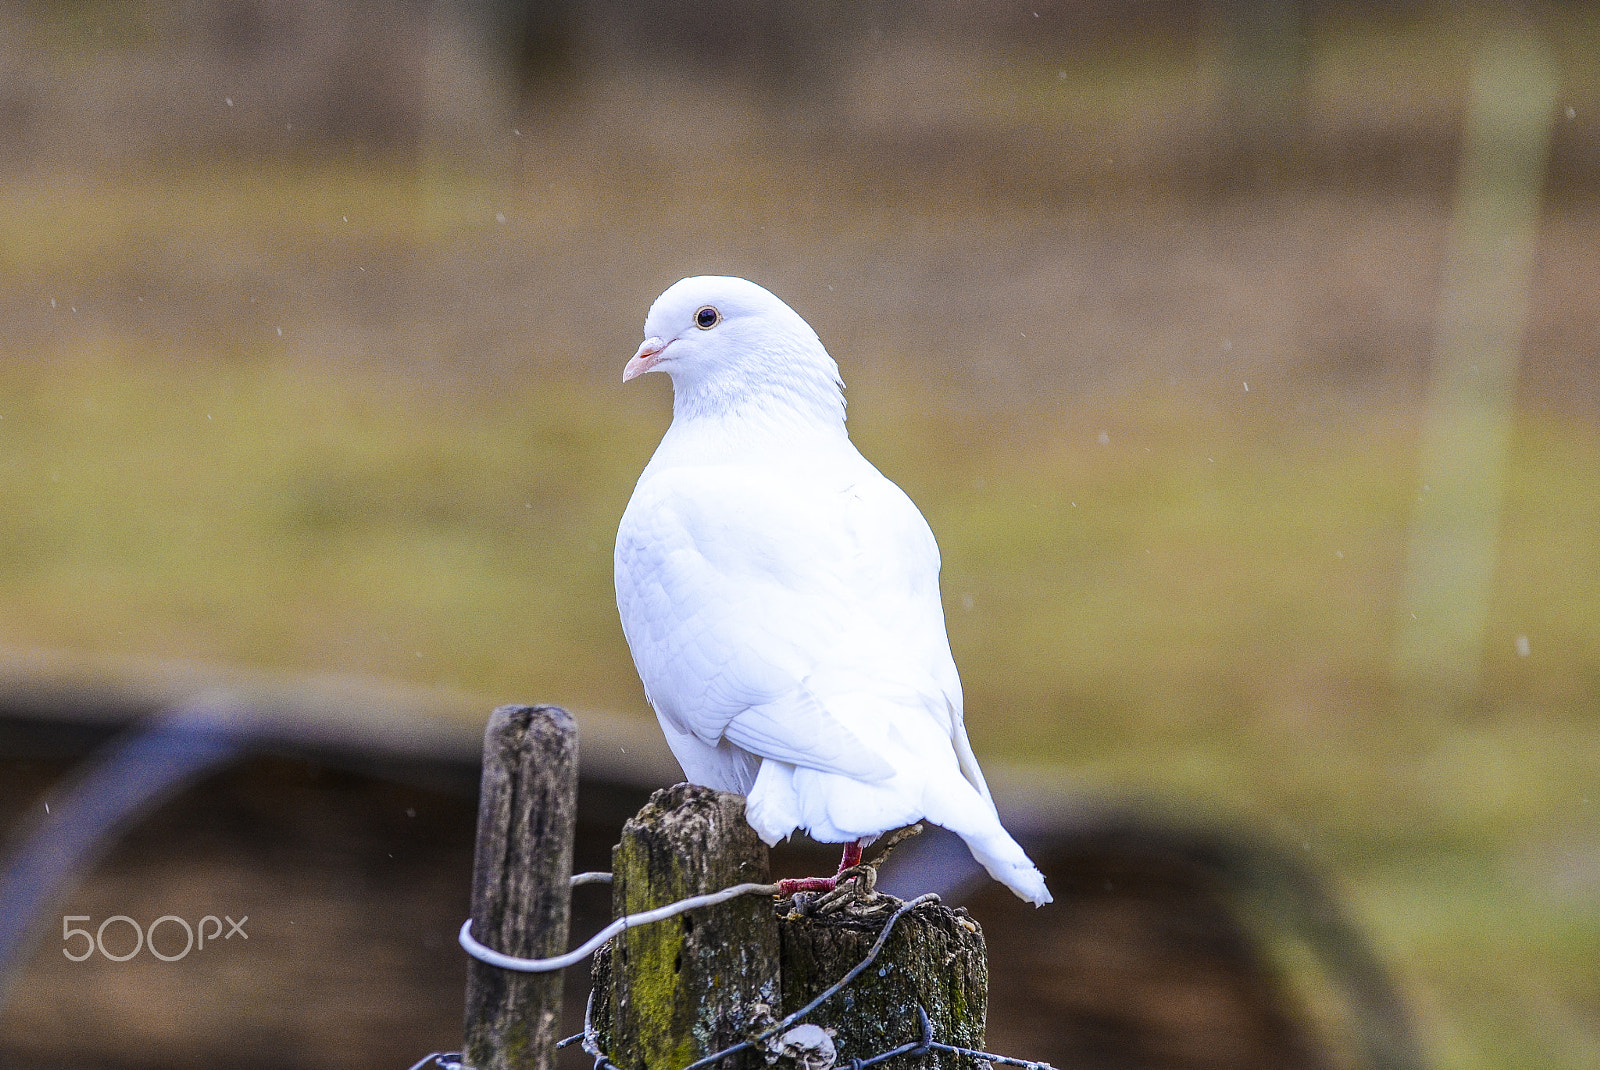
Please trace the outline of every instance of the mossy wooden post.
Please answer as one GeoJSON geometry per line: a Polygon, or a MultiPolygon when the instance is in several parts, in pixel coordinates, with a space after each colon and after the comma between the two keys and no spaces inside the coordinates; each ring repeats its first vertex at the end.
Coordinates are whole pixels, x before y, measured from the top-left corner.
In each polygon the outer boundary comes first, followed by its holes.
{"type": "MultiPolygon", "coordinates": [[[[744,1038],[754,1004],[778,1005],[778,930],[771,897],[751,895],[624,932],[596,962],[594,1018],[604,1053],[623,1070],[675,1070],[744,1038]]],[[[768,851],[746,822],[743,796],[682,784],[656,792],[640,813],[626,823],[613,854],[613,910],[618,917],[742,883],[768,881],[768,851]]],[[[717,1070],[752,1070],[765,1064],[758,1054],[747,1051],[729,1058],[717,1070]]]]}
{"type": "MultiPolygon", "coordinates": [[[[630,929],[602,949],[593,966],[593,1021],[601,1051],[623,1070],[674,1070],[748,1037],[753,1004],[766,1003],[775,1019],[802,1007],[864,959],[899,901],[884,896],[822,916],[803,916],[766,896],[745,896],[653,925],[630,929]]],[[[918,1006],[927,1011],[936,1041],[977,1049],[983,1047],[987,994],[984,936],[966,912],[930,902],[902,916],[873,965],[805,1020],[834,1030],[839,1062],[872,1056],[921,1038],[918,1006]]],[[[680,784],[656,793],[643,810],[626,824],[613,856],[615,914],[638,913],[688,896],[767,879],[767,851],[745,821],[743,797],[680,784]]],[[[981,1070],[973,1060],[934,1052],[892,1060],[887,1069],[981,1070]]],[[[764,1054],[748,1050],[730,1057],[715,1070],[752,1070],[766,1066],[764,1054]]],[[[793,1059],[782,1059],[777,1070],[795,1070],[793,1059]]]]}
{"type": "MultiPolygon", "coordinates": [[[[577,729],[571,716],[559,707],[502,706],[493,712],[485,735],[472,899],[472,932],[479,941],[500,952],[519,957],[550,957],[566,951],[570,916],[570,884],[576,811],[577,773],[577,729]]],[[[554,1064],[562,991],[562,973],[513,973],[473,960],[469,962],[465,1025],[465,1061],[476,1070],[549,1070],[554,1064]]]]}
{"type": "MultiPolygon", "coordinates": [[[[866,1058],[920,1039],[919,1005],[928,1013],[935,1041],[983,1051],[988,980],[984,940],[980,928],[963,909],[952,910],[938,903],[927,903],[901,917],[874,963],[848,987],[822,1004],[807,1020],[834,1031],[839,1066],[857,1058],[866,1058]]],[[[842,977],[867,955],[898,900],[866,913],[845,910],[814,918],[791,913],[780,920],[783,1012],[795,1011],[842,977]]],[[[890,1070],[918,1066],[943,1070],[981,1070],[977,1061],[935,1050],[917,1059],[906,1055],[884,1064],[890,1070]]]]}

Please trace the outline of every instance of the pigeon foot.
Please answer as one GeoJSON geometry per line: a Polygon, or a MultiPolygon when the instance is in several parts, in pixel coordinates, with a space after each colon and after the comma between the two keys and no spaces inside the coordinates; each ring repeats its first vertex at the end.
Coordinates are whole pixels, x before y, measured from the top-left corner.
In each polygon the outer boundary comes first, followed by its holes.
{"type": "Polygon", "coordinates": [[[841,879],[846,877],[849,872],[861,866],[863,841],[858,840],[845,843],[839,868],[835,876],[787,879],[778,881],[779,895],[789,896],[799,892],[832,892],[837,888],[841,879]]]}

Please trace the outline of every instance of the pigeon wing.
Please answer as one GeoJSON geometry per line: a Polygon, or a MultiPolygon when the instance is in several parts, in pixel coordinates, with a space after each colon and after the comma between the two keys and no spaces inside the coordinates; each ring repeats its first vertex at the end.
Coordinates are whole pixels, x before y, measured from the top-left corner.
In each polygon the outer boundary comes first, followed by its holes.
{"type": "Polygon", "coordinates": [[[862,461],[831,478],[811,472],[732,465],[689,466],[646,472],[622,520],[616,550],[616,585],[623,626],[650,700],[663,718],[710,746],[725,739],[759,756],[875,782],[894,771],[862,742],[870,736],[828,701],[840,675],[875,681],[885,691],[919,694],[921,705],[945,712],[944,732],[959,723],[960,693],[944,632],[937,585],[938,551],[921,515],[899,489],[862,461]]]}

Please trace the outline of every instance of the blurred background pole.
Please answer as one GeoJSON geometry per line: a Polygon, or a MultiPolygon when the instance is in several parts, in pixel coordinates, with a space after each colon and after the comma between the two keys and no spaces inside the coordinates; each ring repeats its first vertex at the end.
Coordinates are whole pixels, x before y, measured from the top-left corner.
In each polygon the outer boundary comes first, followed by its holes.
{"type": "Polygon", "coordinates": [[[1229,54],[1218,122],[1218,136],[1224,147],[1212,182],[1219,193],[1240,189],[1278,188],[1303,176],[1310,58],[1307,26],[1311,19],[1306,0],[1233,0],[1222,7],[1229,54]]]}
{"type": "Polygon", "coordinates": [[[1548,144],[1556,106],[1557,80],[1546,48],[1528,31],[1500,30],[1483,42],[1475,67],[1442,287],[1429,400],[1422,436],[1418,495],[1412,522],[1396,650],[1396,669],[1401,681],[1462,697],[1478,687],[1494,571],[1519,353],[1527,311],[1548,144]]]}

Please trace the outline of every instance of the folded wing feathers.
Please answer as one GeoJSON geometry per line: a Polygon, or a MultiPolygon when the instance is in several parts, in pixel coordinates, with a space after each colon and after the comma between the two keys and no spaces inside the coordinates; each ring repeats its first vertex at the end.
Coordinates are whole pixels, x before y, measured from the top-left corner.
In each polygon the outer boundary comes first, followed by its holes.
{"type": "Polygon", "coordinates": [[[753,754],[797,766],[839,774],[867,782],[880,782],[892,778],[894,771],[885,759],[868,749],[863,741],[808,692],[802,688],[767,703],[746,708],[729,721],[724,735],[727,740],[753,754]],[[804,726],[803,731],[797,733],[796,726],[804,726]]]}
{"type": "MultiPolygon", "coordinates": [[[[936,583],[920,591],[906,577],[937,570],[937,562],[916,559],[933,541],[894,539],[892,548],[859,545],[884,542],[886,522],[856,493],[843,498],[823,487],[774,485],[770,479],[727,468],[712,471],[668,470],[641,484],[625,516],[617,547],[617,589],[624,630],[657,711],[710,746],[723,738],[748,740],[754,753],[773,754],[806,766],[881,778],[882,761],[845,757],[863,741],[829,709],[828,694],[849,686],[842,681],[818,689],[812,676],[819,665],[852,667],[875,688],[922,691],[916,704],[949,707],[945,679],[954,680],[954,667],[942,642],[930,651],[922,635],[930,605],[942,626],[936,583]],[[890,570],[865,566],[887,557],[896,563],[890,570]]],[[[899,490],[872,472],[894,495],[879,495],[891,509],[902,504],[925,534],[927,526],[899,490]]]]}

